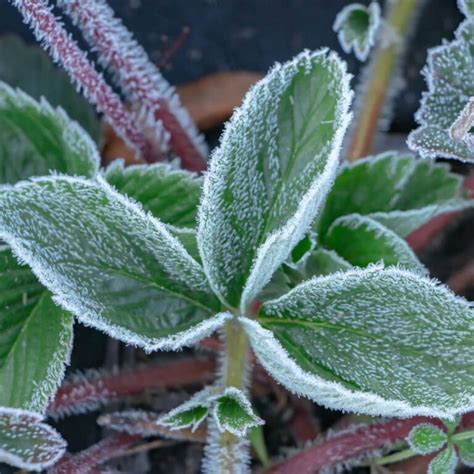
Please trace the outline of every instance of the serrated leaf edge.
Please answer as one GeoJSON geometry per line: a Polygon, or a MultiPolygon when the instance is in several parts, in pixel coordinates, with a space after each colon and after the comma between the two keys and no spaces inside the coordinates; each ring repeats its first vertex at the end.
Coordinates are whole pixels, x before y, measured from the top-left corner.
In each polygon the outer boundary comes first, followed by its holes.
{"type": "MultiPolygon", "coordinates": [[[[147,352],[162,350],[169,350],[174,351],[192,345],[221,327],[227,319],[233,318],[229,312],[220,312],[197,324],[193,327],[172,336],[159,338],[150,338],[143,336],[137,336],[134,332],[107,321],[95,313],[85,312],[80,308],[61,290],[56,278],[51,278],[50,272],[39,263],[30,252],[23,248],[21,241],[11,234],[0,228],[0,238],[8,243],[19,260],[29,265],[33,272],[41,283],[53,293],[53,299],[59,306],[72,313],[82,324],[98,329],[111,337],[132,345],[141,347],[147,352]]],[[[118,192],[101,177],[97,176],[96,180],[91,180],[63,175],[55,175],[53,176],[33,178],[26,181],[21,181],[13,186],[5,187],[7,192],[11,189],[18,189],[36,182],[54,182],[59,180],[71,183],[79,183],[96,186],[107,194],[110,198],[118,201],[124,206],[141,215],[144,219],[148,219],[159,232],[166,235],[176,248],[190,264],[202,271],[201,267],[188,253],[179,241],[171,235],[165,225],[148,213],[144,211],[140,204],[130,199],[125,195],[118,192]]],[[[208,285],[203,279],[203,284],[208,285]]]]}
{"type": "MultiPolygon", "coordinates": [[[[271,376],[291,392],[308,398],[328,408],[375,416],[389,416],[404,418],[418,415],[450,419],[457,415],[471,411],[474,407],[474,395],[465,406],[445,410],[435,409],[429,406],[414,406],[405,401],[395,399],[391,400],[371,392],[353,391],[336,382],[325,380],[302,369],[290,356],[270,330],[265,329],[256,321],[243,316],[239,320],[246,332],[253,350],[258,360],[271,376]],[[272,358],[261,356],[265,353],[272,353],[272,358]]],[[[390,267],[386,269],[381,265],[372,265],[365,269],[356,269],[345,272],[337,272],[327,276],[313,278],[301,284],[306,285],[318,280],[335,279],[339,282],[349,276],[362,273],[382,271],[403,276],[407,275],[418,278],[440,291],[444,292],[448,298],[455,298],[450,291],[435,280],[421,277],[415,273],[395,267],[390,267]]],[[[273,301],[278,302],[285,295],[273,301]]]]}
{"type": "Polygon", "coordinates": [[[21,409],[14,408],[0,407],[0,416],[5,415],[12,417],[29,417],[34,424],[37,424],[48,433],[60,449],[56,455],[52,457],[50,462],[44,463],[30,463],[26,462],[20,457],[5,450],[0,447],[0,461],[12,465],[21,469],[36,471],[40,471],[53,465],[64,455],[67,445],[64,439],[60,436],[58,432],[46,423],[42,423],[43,417],[41,414],[21,409]]]}

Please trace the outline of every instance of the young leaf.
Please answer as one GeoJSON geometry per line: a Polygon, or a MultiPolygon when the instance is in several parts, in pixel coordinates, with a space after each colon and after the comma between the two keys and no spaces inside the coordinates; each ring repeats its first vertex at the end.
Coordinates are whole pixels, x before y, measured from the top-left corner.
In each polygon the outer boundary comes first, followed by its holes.
{"type": "Polygon", "coordinates": [[[411,449],[418,454],[425,455],[436,451],[442,448],[448,442],[447,434],[435,425],[427,423],[419,424],[411,430],[407,438],[407,441],[411,449]]]}
{"type": "Polygon", "coordinates": [[[53,292],[55,301],[71,312],[82,322],[104,331],[111,336],[149,350],[156,350],[160,348],[175,349],[192,343],[216,329],[230,316],[223,313],[215,315],[221,307],[211,292],[201,267],[159,221],[144,213],[140,207],[112,189],[99,177],[97,182],[62,176],[35,179],[31,182],[22,182],[0,194],[0,235],[21,259],[28,263],[42,283],[53,292]]]}
{"type": "Polygon", "coordinates": [[[104,176],[105,180],[120,192],[141,203],[145,210],[149,212],[164,223],[179,227],[195,227],[197,210],[201,194],[202,180],[192,173],[179,169],[173,168],[170,164],[159,163],[151,165],[137,165],[125,167],[123,160],[116,160],[106,169],[104,176]]]}
{"type": "Polygon", "coordinates": [[[39,414],[22,410],[10,408],[0,407],[0,462],[5,462],[18,468],[30,471],[40,471],[54,464],[63,456],[66,447],[66,443],[54,429],[47,425],[41,422],[42,418],[39,414]]]}
{"type": "Polygon", "coordinates": [[[381,10],[378,3],[374,1],[367,7],[364,5],[357,3],[350,4],[343,8],[338,14],[333,25],[333,29],[338,35],[339,41],[344,52],[348,54],[353,50],[357,58],[361,61],[365,61],[367,58],[371,49],[375,42],[375,37],[381,22],[381,10]]]}
{"type": "Polygon", "coordinates": [[[186,428],[190,428],[194,432],[206,418],[209,412],[210,394],[207,388],[196,394],[191,399],[162,416],[156,421],[157,424],[173,430],[178,430],[186,428]]]}
{"type": "Polygon", "coordinates": [[[43,413],[64,375],[64,367],[69,361],[73,335],[73,318],[53,303],[50,293],[39,283],[28,267],[19,265],[8,248],[0,246],[0,406],[16,407],[43,413]]]}
{"type": "Polygon", "coordinates": [[[227,305],[244,308],[269,281],[273,273],[288,256],[294,246],[303,238],[326,196],[334,177],[341,141],[349,120],[348,108],[352,97],[349,87],[349,76],[338,56],[323,50],[312,53],[305,51],[289,62],[275,67],[266,78],[255,85],[247,95],[242,107],[235,112],[212,159],[209,173],[205,177],[203,197],[199,213],[198,241],[205,271],[215,292],[227,305]]]}
{"type": "Polygon", "coordinates": [[[471,439],[463,440],[456,443],[459,451],[459,455],[461,462],[465,465],[470,467],[474,467],[474,438],[471,439]]]}
{"type": "Polygon", "coordinates": [[[353,266],[364,267],[382,261],[386,266],[399,265],[423,274],[427,273],[426,269],[413,252],[406,242],[394,232],[369,217],[356,214],[352,214],[336,219],[328,230],[324,243],[353,266]]]}
{"type": "MultiPolygon", "coordinates": [[[[429,50],[427,64],[423,72],[426,78],[429,90],[423,94],[420,108],[414,117],[421,126],[410,134],[407,142],[409,147],[424,156],[433,158],[437,156],[458,159],[462,161],[474,161],[474,147],[471,138],[467,137],[457,138],[451,133],[451,129],[470,100],[474,95],[474,78],[472,72],[474,68],[474,22],[473,18],[468,18],[459,27],[455,34],[455,39],[450,42],[429,50]]],[[[464,2],[460,1],[459,6],[467,12],[472,11],[470,0],[464,2]]]]}
{"type": "Polygon", "coordinates": [[[394,152],[387,152],[376,156],[359,160],[342,168],[328,197],[321,217],[317,226],[318,233],[323,240],[331,224],[339,217],[354,213],[368,216],[392,230],[402,238],[436,215],[471,206],[471,202],[464,198],[465,193],[462,187],[462,177],[451,173],[448,166],[427,160],[419,160],[411,155],[401,155],[394,152]]]}
{"type": "Polygon", "coordinates": [[[38,101],[43,97],[54,107],[60,107],[64,109],[70,118],[78,122],[97,143],[100,137],[100,124],[95,110],[70,82],[68,77],[64,70],[56,67],[48,56],[39,46],[26,44],[19,36],[3,35],[0,39],[0,81],[4,81],[12,87],[20,89],[33,98],[38,101]]]}
{"type": "Polygon", "coordinates": [[[427,474],[454,474],[458,461],[456,453],[452,445],[448,445],[445,449],[440,452],[429,464],[427,474]]]}
{"type": "Polygon", "coordinates": [[[52,170],[67,174],[92,177],[96,174],[100,161],[96,146],[84,130],[76,123],[70,120],[61,108],[54,109],[43,99],[37,102],[19,90],[14,90],[4,83],[0,82],[0,164],[0,184],[5,183],[13,184],[29,177],[49,174],[52,170]]]}
{"type": "Polygon", "coordinates": [[[401,269],[372,266],[367,269],[350,271],[313,279],[300,285],[279,299],[264,303],[260,309],[257,322],[242,318],[256,356],[273,377],[293,392],[306,396],[327,407],[374,415],[403,417],[417,415],[449,417],[467,410],[474,405],[474,369],[471,362],[474,352],[472,337],[473,313],[468,303],[432,281],[401,269]]]}
{"type": "Polygon", "coordinates": [[[234,387],[227,387],[222,395],[218,396],[214,402],[213,415],[217,425],[218,430],[222,432],[227,431],[239,437],[244,437],[250,428],[264,424],[263,420],[256,415],[253,410],[251,404],[241,390],[234,387]]]}

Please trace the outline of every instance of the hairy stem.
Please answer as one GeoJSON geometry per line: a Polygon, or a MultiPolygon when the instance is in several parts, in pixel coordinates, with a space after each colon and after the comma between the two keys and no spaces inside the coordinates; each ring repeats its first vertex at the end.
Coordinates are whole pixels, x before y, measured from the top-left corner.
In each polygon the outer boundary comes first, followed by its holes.
{"type": "Polygon", "coordinates": [[[47,410],[47,415],[56,418],[67,415],[83,413],[94,410],[112,401],[129,396],[141,394],[148,389],[160,387],[166,388],[173,387],[180,387],[212,381],[215,364],[213,360],[190,357],[176,360],[155,366],[138,368],[133,370],[126,370],[116,373],[104,373],[92,371],[83,375],[73,376],[70,381],[63,383],[47,410]]]}
{"type": "Polygon", "coordinates": [[[403,0],[390,2],[384,25],[382,26],[385,37],[379,38],[379,45],[375,51],[364,78],[364,83],[357,97],[359,107],[356,107],[356,114],[353,121],[354,126],[351,132],[349,145],[346,158],[350,161],[366,156],[370,153],[374,137],[378,129],[379,122],[388,97],[390,87],[393,83],[400,59],[404,49],[403,43],[411,28],[423,0],[403,0]],[[393,38],[388,37],[393,34],[393,38]]]}
{"type": "Polygon", "coordinates": [[[188,113],[181,105],[180,101],[174,90],[163,77],[156,66],[150,61],[146,52],[137,42],[119,19],[115,17],[114,12],[104,0],[58,0],[59,4],[83,32],[85,38],[99,54],[98,59],[104,67],[109,68],[122,90],[138,111],[138,117],[142,119],[144,126],[152,131],[154,140],[160,145],[166,145],[167,140],[181,160],[183,167],[193,171],[203,171],[206,167],[207,148],[188,113]]]}
{"type": "Polygon", "coordinates": [[[127,144],[137,151],[148,161],[156,161],[154,157],[154,151],[149,141],[136,127],[132,116],[124,106],[119,98],[96,70],[63,27],[53,14],[45,0],[9,0],[22,14],[26,23],[30,25],[36,37],[50,54],[55,62],[59,63],[66,71],[77,86],[82,89],[87,99],[96,106],[99,112],[103,113],[106,119],[127,144]]]}
{"type": "MultiPolygon", "coordinates": [[[[214,423],[209,423],[208,444],[206,448],[206,457],[204,469],[207,473],[241,474],[247,472],[249,455],[249,444],[248,440],[240,438],[228,432],[219,432],[214,423]]],[[[221,382],[222,388],[235,387],[246,392],[249,378],[250,356],[250,349],[247,334],[235,318],[226,322],[224,329],[224,349],[221,368],[221,382]]]]}
{"type": "Polygon", "coordinates": [[[141,439],[141,437],[122,433],[105,439],[81,452],[65,459],[61,461],[50,470],[51,474],[89,473],[97,466],[115,457],[126,449],[134,444],[141,439]]]}

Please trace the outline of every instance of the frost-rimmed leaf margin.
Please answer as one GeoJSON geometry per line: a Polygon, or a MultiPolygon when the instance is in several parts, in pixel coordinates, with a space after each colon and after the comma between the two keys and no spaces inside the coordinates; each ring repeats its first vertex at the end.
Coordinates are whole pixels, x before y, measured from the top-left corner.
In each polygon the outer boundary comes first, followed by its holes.
{"type": "Polygon", "coordinates": [[[458,448],[460,461],[465,465],[469,467],[474,467],[474,436],[473,438],[457,442],[456,444],[458,448]]]}
{"type": "Polygon", "coordinates": [[[119,192],[125,194],[142,205],[144,209],[165,224],[186,228],[194,228],[197,223],[196,219],[197,211],[201,195],[203,179],[196,174],[179,168],[170,163],[137,164],[126,166],[123,159],[116,159],[103,172],[103,178],[119,192]]]}
{"type": "Polygon", "coordinates": [[[431,460],[428,467],[427,474],[454,474],[456,468],[458,463],[458,458],[455,450],[452,445],[449,445],[438,454],[437,454],[435,458],[431,460]]]}
{"type": "Polygon", "coordinates": [[[382,21],[381,8],[377,1],[373,1],[368,7],[359,3],[350,4],[344,7],[337,15],[333,25],[333,31],[337,33],[340,45],[346,54],[349,54],[353,48],[356,58],[363,62],[367,60],[369,53],[375,42],[376,35],[379,27],[382,21]],[[368,23],[367,29],[363,39],[356,36],[361,33],[354,32],[351,39],[346,38],[347,34],[346,28],[350,28],[350,16],[358,11],[363,13],[361,14],[367,15],[368,23]]]}
{"type": "MultiPolygon", "coordinates": [[[[474,161],[474,149],[472,136],[465,139],[457,139],[452,137],[451,128],[462,112],[469,101],[470,97],[474,96],[474,83],[471,72],[474,61],[473,53],[474,49],[474,17],[467,15],[466,19],[461,23],[455,32],[454,40],[428,50],[427,63],[422,72],[424,76],[429,90],[423,93],[419,109],[415,115],[415,119],[420,126],[408,135],[407,144],[410,149],[419,153],[422,157],[431,158],[441,157],[468,162],[474,161]],[[442,64],[445,69],[449,68],[454,75],[463,69],[460,64],[448,64],[453,58],[448,55],[458,54],[457,60],[471,63],[465,67],[465,77],[461,77],[457,82],[447,79],[437,70],[436,63],[442,64]],[[434,107],[429,101],[436,102],[437,95],[442,97],[434,107]],[[469,85],[473,88],[469,91],[459,90],[460,86],[467,89],[469,85]],[[451,93],[450,100],[445,96],[451,93]],[[444,89],[438,92],[437,88],[444,89]]],[[[458,0],[458,5],[463,13],[467,12],[466,4],[458,0]]]]}
{"type": "Polygon", "coordinates": [[[329,228],[325,240],[328,246],[340,257],[354,266],[363,267],[383,261],[385,266],[395,265],[403,267],[424,275],[428,275],[428,270],[418,259],[405,240],[399,237],[396,233],[369,217],[354,213],[337,218],[329,228]]]}
{"type": "Polygon", "coordinates": [[[439,427],[429,423],[422,423],[412,428],[406,439],[409,446],[415,453],[423,455],[434,452],[442,448],[447,443],[448,439],[447,433],[440,429],[439,427]]]}
{"type": "Polygon", "coordinates": [[[213,399],[213,404],[212,415],[215,421],[217,429],[222,433],[226,431],[231,433],[238,437],[246,437],[248,430],[254,427],[263,425],[264,421],[254,413],[252,406],[250,402],[243,392],[243,391],[235,387],[229,386],[231,387],[226,387],[224,391],[213,399]],[[236,428],[223,420],[220,412],[222,408],[221,404],[226,397],[234,401],[245,414],[249,418],[248,422],[243,423],[241,429],[236,428]]]}
{"type": "MultiPolygon", "coordinates": [[[[398,399],[388,399],[374,393],[353,390],[334,381],[326,380],[301,368],[297,362],[292,359],[271,331],[262,327],[258,320],[252,320],[246,317],[240,317],[239,320],[243,326],[249,338],[251,346],[258,360],[272,377],[292,392],[306,397],[328,408],[376,416],[391,416],[403,418],[419,415],[451,419],[456,415],[471,411],[474,407],[474,392],[468,401],[461,406],[447,409],[433,408],[432,406],[420,405],[415,406],[406,401],[398,399]]],[[[307,285],[319,279],[324,280],[332,278],[341,283],[348,275],[375,274],[382,271],[398,275],[402,277],[410,276],[421,280],[431,288],[439,290],[450,299],[454,299],[460,302],[472,311],[468,303],[461,298],[454,296],[447,288],[440,286],[436,281],[423,278],[416,274],[394,267],[384,269],[382,265],[375,265],[363,270],[357,269],[346,272],[338,272],[326,277],[317,277],[302,284],[307,285]]]]}
{"type": "MultiPolygon", "coordinates": [[[[55,302],[76,316],[79,321],[102,331],[114,338],[133,345],[142,347],[145,351],[168,350],[176,350],[193,344],[222,326],[226,320],[233,316],[229,313],[218,311],[217,299],[211,293],[201,267],[187,252],[180,242],[167,230],[166,226],[150,215],[145,213],[138,203],[132,201],[112,188],[99,175],[94,181],[66,176],[55,176],[36,178],[20,182],[13,186],[4,187],[0,199],[0,238],[7,242],[18,257],[29,265],[41,283],[52,291],[55,302]],[[71,298],[71,291],[66,291],[72,283],[59,274],[54,274],[26,244],[26,240],[15,235],[15,226],[11,226],[8,230],[2,216],[4,201],[12,192],[39,185],[58,185],[58,183],[81,186],[90,190],[93,189],[102,193],[102,198],[110,201],[109,210],[120,208],[120,212],[114,216],[121,215],[125,220],[124,211],[128,212],[128,217],[141,222],[149,230],[156,231],[156,238],[164,239],[180,259],[181,264],[187,267],[186,278],[195,275],[192,284],[194,289],[206,296],[208,317],[198,322],[192,327],[166,337],[152,338],[133,331],[109,321],[96,310],[84,307],[84,301],[78,301],[77,287],[74,292],[74,298],[71,298]]],[[[44,196],[44,188],[40,194],[44,196]]]]}
{"type": "Polygon", "coordinates": [[[458,7],[459,9],[466,17],[470,17],[474,16],[474,1],[472,0],[457,0],[458,7]]]}
{"type": "MultiPolygon", "coordinates": [[[[245,98],[242,106],[236,111],[224,130],[219,147],[214,151],[210,165],[210,169],[205,178],[202,200],[198,214],[198,242],[204,268],[214,292],[227,306],[245,309],[250,302],[270,280],[272,275],[307,231],[331,186],[337,168],[342,139],[351,117],[349,109],[353,94],[349,86],[351,76],[347,73],[345,65],[334,52],[328,53],[326,48],[314,52],[304,51],[287,63],[274,66],[266,77],[250,89],[245,98]],[[261,217],[265,210],[274,212],[267,202],[254,202],[259,196],[263,200],[269,191],[264,189],[281,166],[275,151],[278,132],[281,97],[288,92],[289,85],[295,78],[299,69],[308,74],[317,61],[324,65],[332,76],[337,72],[339,81],[333,78],[326,85],[336,98],[333,112],[335,125],[331,132],[332,136],[320,148],[318,157],[325,153],[322,169],[305,191],[300,191],[300,197],[291,216],[279,216],[280,220],[286,219],[278,229],[276,217],[273,232],[268,229],[268,216],[261,217]],[[243,238],[231,218],[232,211],[228,206],[220,206],[224,193],[229,196],[234,191],[234,203],[241,214],[242,229],[254,225],[245,238],[252,242],[242,245],[243,238]],[[259,132],[248,124],[249,117],[255,116],[256,105],[263,117],[258,123],[266,123],[266,131],[271,135],[265,142],[265,147],[274,148],[262,150],[262,145],[253,143],[252,139],[259,132]],[[253,192],[241,195],[252,201],[251,212],[237,202],[239,179],[250,187],[249,179],[253,180],[253,192]],[[233,155],[245,156],[244,150],[237,152],[243,145],[243,136],[251,149],[247,156],[253,154],[248,166],[252,171],[242,172],[242,166],[233,155]],[[248,252],[249,247],[254,249],[251,255],[239,255],[240,260],[229,254],[231,249],[248,252]],[[258,176],[253,173],[260,166],[267,167],[266,174],[258,176]],[[224,239],[220,244],[220,254],[216,250],[218,239],[224,239]],[[215,262],[223,262],[224,254],[228,261],[218,266],[215,262]],[[235,190],[230,189],[229,180],[233,183],[235,190]],[[240,175],[233,169],[238,166],[240,175]],[[263,98],[266,92],[271,97],[263,98]],[[265,103],[270,110],[264,110],[265,103]]],[[[293,103],[293,96],[285,99],[293,103]]],[[[317,161],[312,158],[313,167],[317,161]]]]}
{"type": "Polygon", "coordinates": [[[401,237],[405,237],[410,233],[435,216],[453,211],[463,210],[474,206],[474,201],[467,198],[467,192],[463,189],[461,176],[451,172],[448,164],[415,158],[413,154],[402,154],[396,151],[388,151],[372,156],[368,156],[351,163],[345,162],[340,168],[333,186],[327,198],[321,214],[314,227],[319,237],[320,241],[324,242],[324,237],[330,225],[336,218],[349,214],[355,213],[368,216],[393,231],[401,237]],[[416,201],[407,206],[406,198],[411,196],[416,201]],[[373,183],[370,188],[364,184],[368,182],[373,183]],[[417,195],[413,195],[413,189],[417,189],[417,195]]]}
{"type": "MultiPolygon", "coordinates": [[[[40,158],[43,163],[37,163],[40,169],[38,173],[30,171],[29,168],[17,170],[19,175],[15,177],[15,182],[35,175],[38,176],[48,174],[51,170],[73,175],[79,175],[90,178],[94,177],[98,172],[100,164],[100,157],[95,144],[86,131],[76,122],[70,119],[66,113],[61,107],[54,108],[42,97],[38,102],[19,89],[13,89],[7,84],[0,81],[0,120],[4,118],[3,111],[12,109],[17,113],[27,114],[29,120],[36,120],[39,127],[45,127],[47,120],[52,128],[48,129],[43,138],[44,144],[53,142],[53,148],[43,155],[33,141],[33,152],[37,154],[36,158],[40,158]],[[61,148],[65,147],[65,153],[61,148]]],[[[31,131],[26,124],[21,128],[14,124],[15,133],[24,135],[30,144],[31,131]]],[[[27,156],[28,162],[21,164],[25,167],[36,163],[31,163],[31,156],[27,156]]],[[[8,168],[13,170],[13,164],[8,168]]],[[[15,184],[11,181],[6,182],[10,184],[15,184]]],[[[19,149],[15,150],[18,156],[19,149]]]]}
{"type": "Polygon", "coordinates": [[[40,414],[26,410],[0,407],[0,425],[3,418],[8,420],[9,429],[0,430],[0,462],[5,462],[21,469],[36,471],[40,471],[53,465],[64,455],[66,448],[66,443],[55,429],[42,422],[43,418],[40,414]],[[1,437],[12,433],[13,441],[24,441],[25,435],[29,430],[45,439],[49,438],[53,447],[47,446],[41,452],[41,446],[38,446],[40,458],[36,460],[27,458],[26,454],[31,454],[32,447],[21,447],[22,453],[15,453],[1,442],[1,437]],[[25,455],[25,449],[29,449],[25,455]],[[21,424],[22,421],[27,424],[21,424]]]}
{"type": "MultiPolygon", "coordinates": [[[[73,316],[54,305],[49,291],[44,288],[29,269],[19,264],[8,247],[0,245],[0,299],[0,308],[7,309],[6,314],[0,316],[2,331],[8,330],[6,319],[16,307],[15,303],[20,302],[23,310],[34,300],[34,305],[22,319],[17,318],[21,311],[16,310],[14,324],[22,327],[9,349],[0,367],[0,405],[44,413],[64,377],[66,367],[69,363],[73,342],[73,316]],[[17,292],[20,285],[26,285],[27,289],[17,296],[16,300],[12,298],[12,286],[17,292]],[[47,330],[47,342],[40,333],[39,329],[47,330]],[[4,307],[4,289],[9,298],[4,307]],[[25,330],[30,325],[33,329],[25,330]],[[37,314],[42,310],[43,314],[37,314]],[[36,346],[32,340],[36,340],[36,346]]],[[[4,342],[0,336],[0,343],[5,351],[4,342]]]]}

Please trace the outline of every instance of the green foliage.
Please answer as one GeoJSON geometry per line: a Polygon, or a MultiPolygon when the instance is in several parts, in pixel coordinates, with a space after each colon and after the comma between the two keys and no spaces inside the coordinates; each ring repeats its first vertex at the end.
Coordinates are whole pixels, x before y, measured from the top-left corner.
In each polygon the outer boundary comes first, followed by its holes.
{"type": "Polygon", "coordinates": [[[50,293],[39,283],[29,268],[19,265],[8,248],[2,247],[0,251],[0,406],[5,406],[26,409],[43,413],[55,392],[64,372],[64,365],[69,362],[69,356],[72,344],[72,332],[73,318],[67,313],[53,303],[50,293]]]}
{"type": "Polygon", "coordinates": [[[474,436],[473,438],[457,442],[456,444],[459,450],[459,454],[460,460],[463,464],[470,467],[474,467],[474,436]]]}
{"type": "Polygon", "coordinates": [[[454,447],[451,445],[441,451],[430,463],[428,469],[428,474],[453,474],[457,465],[458,459],[454,447]]]}
{"type": "Polygon", "coordinates": [[[52,171],[68,174],[92,177],[96,174],[99,164],[99,158],[95,145],[87,134],[60,109],[54,109],[43,99],[39,103],[19,90],[14,90],[7,85],[0,82],[0,184],[8,183],[13,184],[20,180],[35,176],[47,175],[52,171]]]}
{"type": "Polygon", "coordinates": [[[447,443],[448,439],[447,434],[436,426],[428,423],[426,424],[421,424],[412,429],[407,439],[410,448],[417,453],[422,455],[434,452],[442,448],[447,443]]]}
{"type": "Polygon", "coordinates": [[[35,413],[16,409],[0,407],[0,462],[6,462],[18,468],[30,471],[40,471],[54,464],[64,455],[66,444],[57,432],[49,426],[41,422],[42,417],[35,413]]]}

